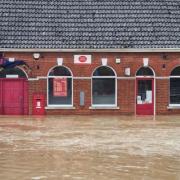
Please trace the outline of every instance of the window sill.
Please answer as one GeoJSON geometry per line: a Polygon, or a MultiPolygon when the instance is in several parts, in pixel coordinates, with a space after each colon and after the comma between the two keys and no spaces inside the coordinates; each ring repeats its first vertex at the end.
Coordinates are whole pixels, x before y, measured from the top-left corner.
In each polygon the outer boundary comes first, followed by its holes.
{"type": "Polygon", "coordinates": [[[48,106],[46,107],[44,108],[46,109],[77,109],[73,106],[48,106]]]}
{"type": "Polygon", "coordinates": [[[180,109],[180,105],[171,105],[171,103],[168,107],[167,105],[167,109],[180,109]]]}
{"type": "Polygon", "coordinates": [[[89,107],[89,109],[121,109],[119,107],[115,106],[93,106],[89,107]]]}

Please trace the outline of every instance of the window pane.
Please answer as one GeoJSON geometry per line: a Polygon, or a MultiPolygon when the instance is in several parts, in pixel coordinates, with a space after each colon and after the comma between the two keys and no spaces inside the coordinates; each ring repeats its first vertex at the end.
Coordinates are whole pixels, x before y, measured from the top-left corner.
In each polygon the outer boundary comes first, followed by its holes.
{"type": "Polygon", "coordinates": [[[171,73],[171,76],[180,76],[180,67],[176,67],[171,73]]]}
{"type": "Polygon", "coordinates": [[[99,79],[93,78],[93,104],[106,105],[114,105],[115,103],[115,78],[97,78],[99,79]]]}
{"type": "Polygon", "coordinates": [[[106,66],[102,66],[97,69],[96,70],[93,74],[93,76],[115,76],[115,75],[112,69],[106,66]]]}
{"type": "Polygon", "coordinates": [[[72,78],[50,78],[48,79],[49,83],[49,88],[49,104],[52,105],[71,105],[72,103],[72,78]]]}
{"type": "Polygon", "coordinates": [[[151,104],[152,102],[152,80],[138,80],[138,89],[137,100],[137,104],[151,104]]]}
{"type": "Polygon", "coordinates": [[[170,81],[170,103],[173,104],[180,104],[180,79],[178,78],[171,78],[170,81]]]}
{"type": "Polygon", "coordinates": [[[71,76],[71,74],[68,69],[62,66],[58,66],[54,68],[53,68],[49,74],[49,76],[71,76]]]}
{"type": "Polygon", "coordinates": [[[21,69],[17,68],[7,68],[9,69],[4,69],[1,71],[0,72],[0,78],[6,78],[6,75],[18,75],[18,77],[22,78],[26,78],[26,75],[25,74],[21,69]]]}
{"type": "Polygon", "coordinates": [[[152,70],[149,68],[147,67],[143,67],[139,69],[136,75],[139,76],[153,76],[154,75],[152,70]]]}

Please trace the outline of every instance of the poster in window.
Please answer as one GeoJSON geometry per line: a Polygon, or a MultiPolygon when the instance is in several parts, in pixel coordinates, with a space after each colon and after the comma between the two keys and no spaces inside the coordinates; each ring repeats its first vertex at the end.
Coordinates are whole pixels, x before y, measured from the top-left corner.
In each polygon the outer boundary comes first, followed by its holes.
{"type": "Polygon", "coordinates": [[[60,79],[56,78],[54,79],[53,80],[53,94],[54,96],[65,97],[67,96],[67,78],[62,78],[60,79]]]}

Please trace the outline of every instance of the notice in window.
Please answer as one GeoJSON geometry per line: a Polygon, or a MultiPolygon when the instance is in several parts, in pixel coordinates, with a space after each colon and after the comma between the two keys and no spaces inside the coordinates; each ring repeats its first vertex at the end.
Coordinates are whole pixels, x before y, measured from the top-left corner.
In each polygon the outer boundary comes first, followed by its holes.
{"type": "Polygon", "coordinates": [[[53,95],[55,96],[62,97],[66,97],[67,95],[67,78],[62,78],[60,79],[57,78],[53,79],[53,95]]]}
{"type": "Polygon", "coordinates": [[[148,90],[146,92],[146,103],[152,103],[152,91],[148,90]]]}

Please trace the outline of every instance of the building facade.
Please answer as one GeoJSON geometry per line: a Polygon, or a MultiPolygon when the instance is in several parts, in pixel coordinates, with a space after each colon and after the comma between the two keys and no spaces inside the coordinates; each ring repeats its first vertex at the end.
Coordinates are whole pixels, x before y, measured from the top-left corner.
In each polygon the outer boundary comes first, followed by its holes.
{"type": "MultiPolygon", "coordinates": [[[[141,53],[123,52],[119,53],[113,52],[78,53],[70,52],[63,53],[41,52],[39,59],[34,59],[33,53],[6,52],[4,54],[5,58],[24,59],[29,66],[30,70],[20,66],[14,68],[20,71],[13,71],[1,70],[2,78],[1,82],[1,87],[6,87],[1,93],[3,102],[1,106],[1,110],[2,114],[7,114],[15,112],[15,114],[33,114],[33,106],[37,105],[33,100],[33,96],[38,94],[43,95],[44,102],[45,114],[132,114],[146,115],[161,114],[173,114],[179,112],[180,102],[179,94],[180,74],[179,58],[180,53],[165,53],[151,52],[141,53]],[[16,97],[22,96],[23,103],[15,103],[17,107],[12,107],[12,112],[8,104],[12,106],[12,97],[9,102],[10,91],[16,97]],[[86,56],[91,58],[90,63],[76,63],[75,58],[78,54],[80,58],[86,56]],[[22,72],[23,71],[25,76],[21,76],[22,72]],[[22,87],[26,90],[22,92],[22,87]],[[11,88],[8,92],[6,88],[11,88]]],[[[18,98],[14,98],[14,101],[18,101],[18,98]]]]}
{"type": "Polygon", "coordinates": [[[91,115],[95,114],[124,115],[145,115],[168,114],[176,114],[180,113],[180,36],[179,31],[180,27],[179,16],[180,18],[178,1],[168,2],[169,4],[159,1],[154,2],[140,1],[126,1],[122,2],[110,1],[86,1],[81,4],[77,1],[40,1],[36,2],[32,1],[15,1],[1,1],[0,9],[2,13],[0,18],[2,26],[0,30],[1,34],[0,49],[1,54],[0,73],[0,114],[5,115],[26,115],[30,114],[39,115],[47,114],[52,115],[67,115],[72,114],[91,115]]]}

